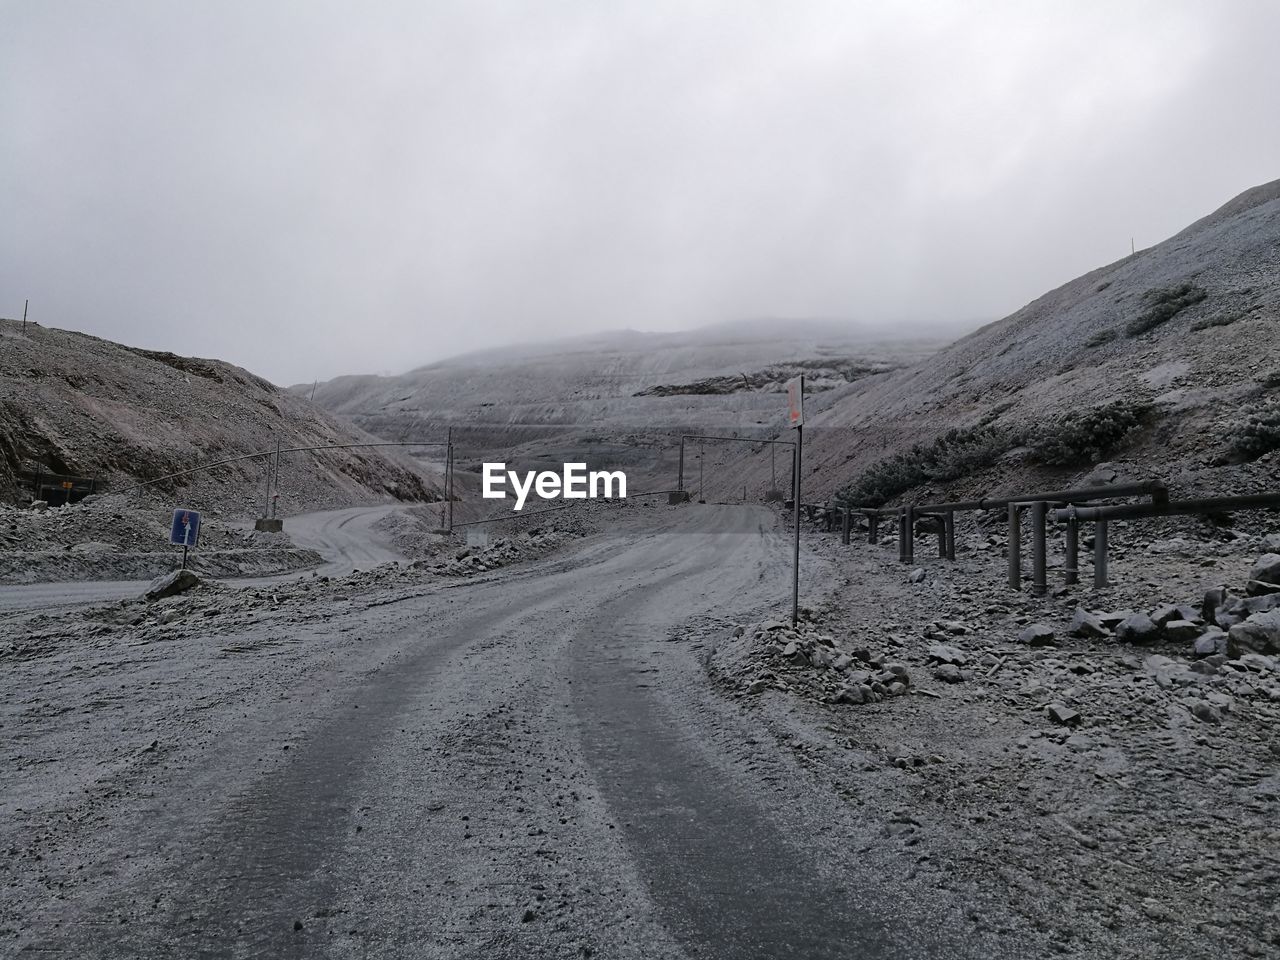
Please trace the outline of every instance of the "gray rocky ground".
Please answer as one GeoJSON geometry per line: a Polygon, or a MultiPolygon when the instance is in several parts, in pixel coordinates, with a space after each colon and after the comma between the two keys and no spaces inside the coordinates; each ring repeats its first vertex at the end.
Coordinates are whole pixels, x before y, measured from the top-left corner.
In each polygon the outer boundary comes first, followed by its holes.
{"type": "Polygon", "coordinates": [[[1252,569],[1277,538],[1243,535],[1224,542],[1154,538],[1132,524],[1120,534],[1112,587],[1057,589],[1057,595],[1038,599],[1003,586],[1004,558],[977,529],[957,562],[926,561],[918,584],[897,561],[896,544],[840,546],[829,534],[818,549],[835,564],[833,590],[797,631],[778,621],[721,628],[709,673],[807,762],[830,773],[849,803],[865,810],[902,810],[902,823],[887,828],[945,886],[966,879],[1001,899],[1063,954],[1125,956],[1274,956],[1280,949],[1276,884],[1280,877],[1280,743],[1275,734],[1280,718],[1280,632],[1229,657],[1197,655],[1192,637],[1214,631],[1208,623],[1139,645],[1120,641],[1120,616],[1146,612],[1175,625],[1170,603],[1198,622],[1205,592],[1226,582],[1243,598],[1252,569]],[[1081,606],[1100,615],[1106,627],[1086,636],[1070,635],[1081,606]],[[794,736],[798,728],[826,732],[818,744],[794,736]]]}
{"type": "Polygon", "coordinates": [[[630,505],[600,507],[547,548],[528,549],[531,531],[492,538],[483,563],[419,561],[238,589],[207,582],[179,596],[0,613],[2,797],[3,953],[74,956],[807,957],[1197,957],[1275,954],[1280,845],[1274,728],[1280,711],[1280,677],[1272,654],[1195,657],[1189,634],[1139,647],[1115,641],[1110,616],[1092,639],[1067,635],[1079,606],[1103,615],[1200,602],[1207,589],[1226,584],[1240,597],[1266,542],[1252,532],[1207,544],[1119,527],[1113,588],[1036,599],[1003,587],[1002,557],[984,529],[964,530],[958,562],[925,561],[915,583],[892,550],[806,530],[802,577],[806,621],[794,633],[786,623],[789,536],[781,520],[761,507],[630,505]],[[1032,646],[1019,636],[1036,624],[1048,632],[1032,646]]]}

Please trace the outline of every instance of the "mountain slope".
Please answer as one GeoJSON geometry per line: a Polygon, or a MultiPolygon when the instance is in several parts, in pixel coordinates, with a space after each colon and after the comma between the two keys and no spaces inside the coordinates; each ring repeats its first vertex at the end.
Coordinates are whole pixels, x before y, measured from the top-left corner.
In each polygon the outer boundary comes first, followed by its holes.
{"type": "MultiPolygon", "coordinates": [[[[674,479],[674,462],[666,463],[681,433],[726,432],[768,435],[784,406],[783,382],[803,371],[820,399],[851,382],[874,379],[930,353],[943,342],[939,337],[912,339],[883,330],[864,330],[829,322],[760,321],[675,333],[613,332],[541,344],[508,347],[453,358],[393,377],[346,376],[318,385],[314,401],[377,435],[394,439],[439,437],[451,426],[467,462],[488,452],[537,460],[584,458],[649,474],[649,479],[674,479]]],[[[294,389],[305,396],[311,385],[294,389]]]]}
{"type": "MultiPolygon", "coordinates": [[[[110,490],[201,464],[274,448],[373,441],[371,437],[272,384],[230,364],[132,348],[82,334],[29,324],[24,335],[20,323],[0,320],[0,495],[16,498],[19,471],[30,469],[97,477],[110,490]]],[[[410,459],[373,449],[291,454],[282,459],[280,508],[292,510],[385,498],[432,499],[434,495],[410,459]]],[[[250,460],[159,485],[155,490],[170,498],[179,490],[186,505],[228,507],[250,516],[260,511],[264,494],[264,460],[250,460]]]]}
{"type": "MultiPolygon", "coordinates": [[[[1226,438],[1232,426],[1253,411],[1274,409],[1280,377],[1280,180],[1251,189],[1162,243],[1087,274],[1048,293],[1008,317],[972,333],[907,370],[845,388],[813,422],[806,473],[815,496],[829,495],[873,464],[951,429],[985,426],[1031,445],[1062,429],[1061,416],[1112,402],[1123,409],[1151,408],[1142,423],[1111,450],[1146,471],[1172,478],[1183,475],[1196,489],[1236,483],[1232,476],[1275,477],[1274,462],[1265,456],[1252,465],[1237,466],[1226,438]],[[1215,478],[1204,471],[1225,470],[1215,478]]],[[[994,483],[1022,485],[1082,471],[1097,455],[1047,467],[1016,449],[959,485],[980,489],[994,483]]]]}

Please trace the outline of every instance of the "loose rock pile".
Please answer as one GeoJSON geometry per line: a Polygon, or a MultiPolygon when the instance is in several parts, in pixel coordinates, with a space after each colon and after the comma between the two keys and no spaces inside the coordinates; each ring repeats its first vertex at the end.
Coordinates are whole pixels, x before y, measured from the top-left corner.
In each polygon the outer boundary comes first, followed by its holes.
{"type": "Polygon", "coordinates": [[[870,704],[906,694],[912,682],[906,665],[875,654],[863,646],[851,646],[824,632],[812,622],[802,621],[795,625],[773,621],[735,628],[731,640],[717,648],[711,670],[722,682],[751,694],[758,694],[770,689],[799,692],[817,700],[839,704],[870,704]]]}
{"type": "Polygon", "coordinates": [[[441,576],[462,577],[484,572],[514,563],[537,558],[553,551],[570,538],[569,534],[558,531],[546,531],[536,530],[532,533],[500,538],[483,547],[462,547],[455,552],[452,557],[444,561],[422,560],[416,561],[411,565],[412,569],[425,570],[441,576]]]}
{"type": "MultiPolygon", "coordinates": [[[[1225,586],[1208,590],[1199,605],[1164,603],[1149,611],[1127,610],[1108,612],[1077,608],[1066,632],[1070,637],[1087,640],[1110,640],[1131,646],[1149,646],[1161,643],[1176,644],[1198,659],[1217,656],[1234,659],[1245,653],[1280,654],[1280,554],[1268,553],[1261,558],[1250,573],[1245,596],[1236,596],[1225,586]]],[[[1039,621],[1023,628],[1017,636],[1020,642],[1032,647],[1042,647],[1054,644],[1058,633],[1048,624],[1039,621]]]]}

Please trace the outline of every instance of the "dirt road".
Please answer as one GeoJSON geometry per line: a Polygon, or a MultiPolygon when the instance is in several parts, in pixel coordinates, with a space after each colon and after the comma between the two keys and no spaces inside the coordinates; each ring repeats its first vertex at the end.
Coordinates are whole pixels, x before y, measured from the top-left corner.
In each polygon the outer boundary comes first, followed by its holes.
{"type": "MultiPolygon", "coordinates": [[[[379,564],[402,559],[373,526],[387,515],[403,508],[401,503],[373,506],[363,506],[295,515],[286,519],[289,535],[297,547],[316,550],[326,561],[316,569],[266,577],[229,579],[226,583],[241,586],[287,581],[312,574],[340,577],[359,569],[368,569],[379,564]]],[[[40,608],[57,608],[75,604],[101,603],[139,596],[147,586],[149,580],[87,580],[83,581],[0,585],[0,614],[40,608]]]]}
{"type": "MultiPolygon", "coordinates": [[[[590,539],[575,554],[467,584],[377,588],[353,598],[316,597],[222,625],[225,609],[201,632],[138,649],[124,636],[86,652],[67,647],[15,663],[4,674],[4,796],[0,841],[8,852],[2,950],[41,956],[380,957],[959,957],[1017,955],[975,933],[954,893],[929,889],[850,807],[839,804],[741,712],[706,688],[691,627],[786,607],[788,543],[766,509],[710,507],[696,511],[655,511],[652,521],[590,539]]],[[[806,558],[805,580],[822,572],[806,558]]]]}

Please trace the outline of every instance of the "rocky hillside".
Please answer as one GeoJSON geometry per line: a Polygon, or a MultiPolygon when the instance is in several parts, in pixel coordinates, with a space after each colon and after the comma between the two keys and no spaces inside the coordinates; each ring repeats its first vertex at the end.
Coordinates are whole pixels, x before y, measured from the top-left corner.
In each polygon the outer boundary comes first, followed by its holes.
{"type": "Polygon", "coordinates": [[[806,484],[817,498],[845,489],[853,502],[878,503],[996,489],[1025,489],[1069,480],[1101,461],[1119,461],[1118,470],[1162,476],[1181,492],[1228,493],[1278,486],[1280,438],[1280,180],[1246,192],[1167,241],[1096,270],[1042,296],[1010,316],[974,332],[910,368],[888,376],[857,381],[826,395],[826,407],[806,428],[806,484]]]}
{"type": "MultiPolygon", "coordinates": [[[[0,320],[0,497],[20,500],[19,474],[31,469],[95,477],[108,491],[200,464],[274,448],[363,442],[375,439],[292,394],[231,364],[132,348],[82,334],[29,324],[24,335],[21,324],[0,320]]],[[[431,486],[408,456],[371,449],[292,454],[283,458],[279,485],[281,509],[288,511],[390,498],[424,500],[436,498],[431,486]]],[[[264,460],[249,460],[157,486],[157,494],[170,499],[179,491],[186,504],[250,516],[260,511],[264,490],[264,460]]]]}
{"type": "MultiPolygon", "coordinates": [[[[452,426],[463,462],[500,450],[506,458],[581,458],[644,473],[673,473],[673,444],[683,432],[771,433],[785,404],[783,383],[799,372],[807,373],[812,390],[826,397],[853,383],[876,379],[926,356],[944,342],[938,335],[909,339],[892,333],[821,322],[758,322],[727,325],[680,333],[616,332],[544,344],[513,347],[461,356],[392,377],[346,376],[318,385],[314,401],[372,433],[394,439],[436,439],[452,426]]],[[[313,385],[295,388],[296,393],[308,396],[313,385]]]]}

